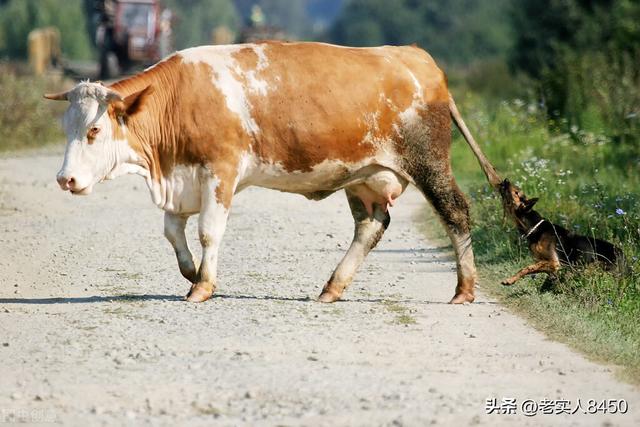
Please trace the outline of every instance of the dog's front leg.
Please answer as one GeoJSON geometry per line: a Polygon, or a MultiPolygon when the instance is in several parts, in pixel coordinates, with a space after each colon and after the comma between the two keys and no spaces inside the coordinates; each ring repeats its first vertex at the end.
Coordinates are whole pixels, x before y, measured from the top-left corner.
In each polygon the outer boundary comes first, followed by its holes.
{"type": "Polygon", "coordinates": [[[523,268],[510,278],[506,279],[501,282],[504,285],[513,285],[517,281],[527,275],[543,272],[550,274],[554,274],[558,271],[560,267],[560,263],[555,260],[550,261],[540,261],[533,264],[529,266],[523,268]]]}

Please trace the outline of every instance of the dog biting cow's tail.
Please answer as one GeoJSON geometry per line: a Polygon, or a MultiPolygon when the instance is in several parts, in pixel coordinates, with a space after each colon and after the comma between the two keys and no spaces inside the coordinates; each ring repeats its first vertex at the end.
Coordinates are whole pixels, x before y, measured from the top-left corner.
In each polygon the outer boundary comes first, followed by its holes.
{"type": "MultiPolygon", "coordinates": [[[[565,263],[587,263],[598,262],[607,270],[623,275],[629,275],[630,268],[622,250],[618,247],[606,241],[583,236],[578,236],[565,230],[566,235],[558,236],[558,230],[564,230],[559,226],[551,224],[556,235],[551,234],[545,237],[554,244],[541,249],[553,251],[564,250],[564,245],[569,245],[571,249],[571,257],[565,253],[565,263]],[[560,248],[555,246],[560,243],[560,248]]],[[[502,199],[505,210],[518,225],[522,226],[528,222],[518,216],[531,212],[531,208],[537,199],[530,199],[531,205],[523,211],[519,206],[525,206],[520,199],[513,201],[512,185],[506,180],[502,180],[494,167],[486,157],[474,139],[461,116],[450,92],[449,95],[449,109],[451,117],[474,153],[489,183],[502,199]],[[507,208],[512,205],[512,209],[507,208]]],[[[557,254],[535,252],[541,248],[533,250],[530,243],[530,248],[537,263],[522,270],[513,278],[540,271],[541,266],[546,265],[546,261],[552,257],[558,258],[557,254]]],[[[528,225],[529,229],[520,231],[528,231],[527,236],[545,220],[535,212],[536,217],[535,221],[528,225]],[[539,223],[532,227],[535,222],[539,223]]],[[[519,197],[525,197],[516,187],[519,197]]],[[[546,236],[537,236],[540,240],[546,236]]],[[[511,285],[515,280],[509,281],[511,285]]]]}
{"type": "Polygon", "coordinates": [[[498,192],[502,180],[497,173],[493,165],[488,160],[471,134],[460,114],[450,92],[449,94],[449,110],[452,118],[476,157],[488,181],[493,188],[498,192]]]}

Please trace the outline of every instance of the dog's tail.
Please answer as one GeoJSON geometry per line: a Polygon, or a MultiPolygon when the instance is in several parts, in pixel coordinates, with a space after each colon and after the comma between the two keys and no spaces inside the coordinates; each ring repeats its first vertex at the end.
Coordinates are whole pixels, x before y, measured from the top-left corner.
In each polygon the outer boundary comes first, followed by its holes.
{"type": "Polygon", "coordinates": [[[450,92],[449,93],[449,110],[452,118],[458,128],[464,137],[466,141],[475,155],[489,183],[494,189],[499,190],[502,180],[497,173],[493,166],[486,157],[474,139],[462,118],[458,110],[450,92]]]}

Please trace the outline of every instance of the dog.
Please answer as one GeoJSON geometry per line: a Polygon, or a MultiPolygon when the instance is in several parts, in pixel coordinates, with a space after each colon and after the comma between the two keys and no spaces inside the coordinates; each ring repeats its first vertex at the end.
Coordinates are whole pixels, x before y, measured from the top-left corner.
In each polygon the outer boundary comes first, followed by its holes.
{"type": "Polygon", "coordinates": [[[523,268],[514,275],[502,281],[502,285],[512,285],[525,276],[542,272],[547,273],[549,279],[554,280],[562,265],[575,266],[593,264],[598,264],[606,270],[622,269],[624,265],[624,257],[621,249],[604,240],[575,234],[564,228],[542,217],[533,207],[539,199],[534,197],[530,199],[516,186],[505,179],[500,185],[500,193],[505,213],[513,219],[522,237],[527,240],[529,249],[536,263],[523,268]]]}

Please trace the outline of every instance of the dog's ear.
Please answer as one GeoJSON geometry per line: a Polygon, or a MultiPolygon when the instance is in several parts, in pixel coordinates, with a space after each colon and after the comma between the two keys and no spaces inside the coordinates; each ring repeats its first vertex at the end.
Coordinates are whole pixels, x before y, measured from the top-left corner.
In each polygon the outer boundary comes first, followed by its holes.
{"type": "Polygon", "coordinates": [[[529,212],[537,202],[540,199],[536,197],[537,198],[528,199],[523,203],[524,205],[524,210],[525,212],[529,212]]]}

